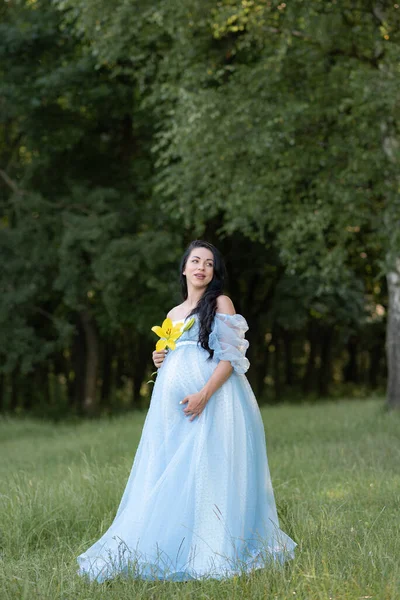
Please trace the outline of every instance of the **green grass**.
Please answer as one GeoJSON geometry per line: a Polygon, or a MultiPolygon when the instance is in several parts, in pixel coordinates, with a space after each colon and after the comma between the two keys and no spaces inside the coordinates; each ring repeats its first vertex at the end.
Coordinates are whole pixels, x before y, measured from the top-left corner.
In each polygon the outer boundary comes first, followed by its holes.
{"type": "Polygon", "coordinates": [[[134,414],[110,420],[86,422],[77,425],[11,420],[0,421],[0,600],[62,600],[218,599],[269,599],[400,599],[400,414],[385,414],[381,398],[360,401],[343,401],[326,404],[270,407],[262,410],[266,431],[269,461],[282,528],[298,543],[295,560],[281,569],[270,569],[230,580],[181,583],[149,582],[116,579],[110,584],[88,584],[76,574],[76,557],[100,536],[112,521],[128,476],[145,416],[134,414]]]}

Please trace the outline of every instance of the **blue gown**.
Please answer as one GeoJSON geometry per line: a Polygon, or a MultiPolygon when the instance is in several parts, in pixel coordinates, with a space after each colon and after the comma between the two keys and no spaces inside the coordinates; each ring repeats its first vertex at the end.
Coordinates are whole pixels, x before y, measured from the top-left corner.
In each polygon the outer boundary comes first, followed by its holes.
{"type": "Polygon", "coordinates": [[[245,374],[250,364],[245,355],[248,345],[244,335],[248,328],[244,316],[216,313],[208,344],[214,351],[214,358],[208,361],[209,353],[198,344],[199,324],[196,316],[193,326],[182,334],[159,368],[141,438],[126,487],[113,523],[100,539],[78,558],[79,574],[100,582],[121,574],[152,580],[184,580],[210,578],[222,579],[293,558],[296,543],[280,529],[267,458],[264,428],[257,402],[245,374]],[[230,361],[234,370],[228,379],[210,399],[201,415],[192,421],[182,410],[188,405],[178,404],[189,394],[198,392],[209,379],[220,359],[230,361]]]}

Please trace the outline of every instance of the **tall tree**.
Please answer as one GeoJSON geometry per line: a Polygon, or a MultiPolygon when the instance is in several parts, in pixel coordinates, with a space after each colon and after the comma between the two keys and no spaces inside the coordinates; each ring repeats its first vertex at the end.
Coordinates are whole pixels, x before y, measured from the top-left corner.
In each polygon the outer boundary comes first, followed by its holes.
{"type": "MultiPolygon", "coordinates": [[[[216,242],[227,257],[233,299],[250,320],[252,382],[259,396],[269,387],[278,399],[289,385],[326,394],[333,377],[342,372],[346,381],[360,380],[359,358],[364,345],[370,358],[380,356],[376,340],[383,330],[385,295],[384,273],[395,273],[399,247],[397,233],[391,225],[398,218],[397,189],[397,123],[394,110],[398,97],[395,74],[398,57],[398,10],[392,5],[357,2],[274,3],[267,1],[175,2],[160,0],[148,5],[131,0],[40,0],[3,4],[0,31],[0,200],[2,213],[0,245],[8,264],[0,275],[0,321],[2,333],[0,387],[11,390],[7,402],[15,408],[20,394],[26,409],[36,402],[29,390],[40,389],[41,396],[55,395],[53,381],[63,381],[71,404],[86,410],[111,410],[113,389],[129,381],[134,403],[140,395],[152,345],[149,328],[175,300],[176,265],[184,244],[197,235],[216,242]]],[[[384,361],[373,358],[380,370],[364,367],[376,383],[384,361]]],[[[394,352],[390,373],[395,373],[397,337],[392,335],[394,352]]],[[[396,404],[397,383],[394,378],[393,392],[396,404]]]]}
{"type": "MultiPolygon", "coordinates": [[[[355,258],[368,259],[368,266],[378,277],[380,268],[389,271],[390,310],[395,317],[389,320],[389,352],[395,352],[390,360],[388,404],[399,406],[397,335],[390,330],[398,320],[396,270],[391,267],[399,253],[398,231],[390,225],[399,220],[398,185],[398,162],[399,156],[397,106],[400,94],[395,73],[400,51],[398,5],[381,2],[302,3],[240,2],[228,0],[218,3],[187,4],[186,26],[175,39],[169,59],[162,62],[154,99],[162,88],[174,108],[165,115],[158,145],[159,156],[158,189],[177,216],[200,231],[210,216],[223,212],[222,232],[242,231],[252,239],[275,238],[280,258],[290,274],[297,274],[307,288],[307,281],[313,289],[313,302],[337,296],[348,307],[354,291],[362,285],[361,273],[354,270],[355,258]],[[175,64],[180,65],[178,78],[175,64]]],[[[376,307],[365,301],[365,307],[373,318],[376,307]]]]}
{"type": "MultiPolygon", "coordinates": [[[[150,328],[155,312],[163,302],[167,302],[170,285],[168,273],[175,261],[181,244],[179,231],[163,231],[165,216],[159,214],[151,197],[152,161],[149,142],[152,128],[151,118],[137,103],[137,83],[117,66],[96,68],[96,60],[87,50],[71,24],[65,24],[62,13],[49,0],[11,4],[2,9],[4,18],[0,28],[0,94],[2,101],[0,132],[2,230],[0,242],[3,256],[7,258],[6,268],[1,273],[0,321],[3,338],[0,351],[3,373],[12,375],[21,392],[23,383],[45,360],[68,379],[72,369],[81,408],[88,413],[95,408],[103,338],[133,324],[137,339],[129,341],[133,347],[148,345],[146,331],[150,328]],[[58,357],[79,331],[84,368],[78,370],[58,357]]],[[[143,380],[147,362],[137,361],[142,367],[134,379],[143,380]]]]}

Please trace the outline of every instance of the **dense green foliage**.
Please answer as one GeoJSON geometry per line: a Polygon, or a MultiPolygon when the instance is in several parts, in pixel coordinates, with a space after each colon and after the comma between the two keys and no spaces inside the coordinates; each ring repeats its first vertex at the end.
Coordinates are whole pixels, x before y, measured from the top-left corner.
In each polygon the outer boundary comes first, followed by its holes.
{"type": "Polygon", "coordinates": [[[180,599],[203,598],[239,600],[289,599],[316,600],[331,598],[345,600],[371,597],[377,600],[399,599],[400,574],[398,558],[400,552],[398,444],[399,414],[391,415],[382,412],[382,398],[373,400],[345,401],[308,406],[281,406],[262,409],[266,430],[270,467],[281,525],[298,544],[295,561],[282,570],[265,570],[223,582],[149,583],[116,580],[110,585],[88,585],[76,575],[76,556],[85,550],[108,527],[114,516],[131,467],[133,455],[143,424],[143,416],[136,413],[128,417],[57,426],[28,420],[16,420],[0,423],[0,478],[2,485],[0,500],[1,561],[0,566],[0,593],[2,600],[71,600],[180,599]]]}
{"type": "Polygon", "coordinates": [[[324,396],[336,390],[332,383],[365,388],[385,385],[385,319],[387,300],[385,274],[400,251],[400,229],[392,225],[399,219],[398,68],[400,52],[399,5],[380,1],[284,2],[237,0],[138,3],[133,0],[11,0],[0,7],[0,248],[3,267],[0,274],[0,386],[2,410],[59,415],[75,411],[110,411],[129,406],[145,406],[153,339],[150,329],[178,301],[177,266],[183,247],[196,236],[213,241],[226,256],[230,278],[228,292],[250,325],[250,380],[260,400],[275,401],[290,392],[293,398],[310,393],[324,396]]]}

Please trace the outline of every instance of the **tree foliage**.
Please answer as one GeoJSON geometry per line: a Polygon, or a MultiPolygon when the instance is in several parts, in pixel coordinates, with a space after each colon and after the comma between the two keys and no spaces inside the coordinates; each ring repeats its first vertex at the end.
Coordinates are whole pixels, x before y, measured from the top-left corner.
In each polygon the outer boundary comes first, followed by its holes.
{"type": "Polygon", "coordinates": [[[185,243],[197,236],[215,241],[227,257],[232,299],[250,322],[252,382],[259,396],[271,387],[278,399],[285,388],[327,394],[331,380],[359,383],[361,377],[374,386],[384,377],[383,343],[386,290],[384,276],[399,255],[398,203],[398,84],[400,8],[382,1],[327,2],[232,0],[137,3],[133,0],[54,0],[34,0],[3,4],[0,31],[0,198],[2,213],[0,244],[5,265],[0,280],[2,292],[0,306],[3,406],[31,406],[36,400],[26,400],[21,381],[28,374],[43,391],[51,373],[61,385],[67,404],[90,411],[97,406],[113,406],[112,390],[131,389],[131,405],[140,402],[141,386],[147,375],[152,341],[148,330],[176,301],[176,266],[185,243]]]}

